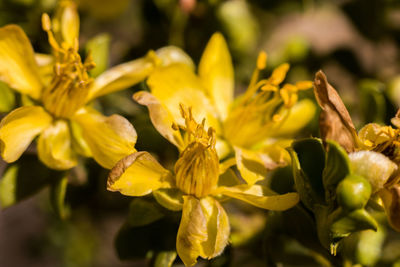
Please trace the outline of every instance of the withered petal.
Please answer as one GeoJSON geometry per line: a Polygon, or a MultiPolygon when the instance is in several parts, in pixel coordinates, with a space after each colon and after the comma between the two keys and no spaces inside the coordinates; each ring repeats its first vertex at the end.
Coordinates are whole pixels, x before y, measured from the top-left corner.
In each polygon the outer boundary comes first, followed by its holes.
{"type": "Polygon", "coordinates": [[[345,106],[337,92],[328,82],[324,73],[321,70],[316,73],[314,84],[314,93],[319,105],[322,109],[320,116],[319,122],[321,137],[324,140],[330,139],[337,142],[348,152],[353,152],[357,145],[357,136],[356,131],[350,116],[345,106]]]}

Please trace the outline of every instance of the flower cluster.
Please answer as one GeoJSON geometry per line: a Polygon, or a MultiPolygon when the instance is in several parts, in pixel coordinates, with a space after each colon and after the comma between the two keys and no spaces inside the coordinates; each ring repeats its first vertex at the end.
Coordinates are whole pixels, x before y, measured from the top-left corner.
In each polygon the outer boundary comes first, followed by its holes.
{"type": "Polygon", "coordinates": [[[92,158],[101,166],[110,170],[106,189],[134,197],[150,196],[166,210],[182,212],[176,237],[176,252],[186,266],[193,266],[199,258],[211,259],[221,254],[230,242],[232,220],[224,203],[232,198],[264,210],[285,211],[294,207],[304,213],[322,245],[335,256],[340,243],[353,233],[369,229],[378,230],[378,223],[371,206],[383,208],[392,227],[400,232],[400,203],[400,111],[391,121],[395,127],[370,123],[357,132],[347,109],[336,91],[321,71],[316,74],[314,84],[310,81],[286,83],[289,64],[285,63],[276,67],[267,78],[262,78],[267,69],[267,54],[260,51],[247,88],[236,95],[233,62],[226,42],[221,33],[214,33],[205,48],[197,68],[190,57],[178,47],[168,46],[148,53],[142,57],[113,67],[94,77],[92,70],[97,66],[90,52],[83,56],[79,49],[79,19],[76,4],[68,0],[61,0],[53,16],[42,14],[42,28],[46,33],[51,54],[36,54],[24,31],[18,25],[7,25],[0,28],[0,80],[22,97],[21,105],[4,116],[0,123],[0,155],[6,163],[16,162],[36,138],[33,150],[48,168],[56,170],[71,170],[77,166],[82,157],[92,158]],[[99,97],[131,87],[139,82],[143,82],[142,90],[133,94],[133,100],[147,108],[151,122],[159,134],[175,146],[179,154],[170,167],[148,151],[136,151],[137,134],[131,123],[121,115],[104,116],[93,104],[99,97]],[[321,137],[293,141],[294,136],[314,118],[317,108],[313,101],[300,95],[313,86],[316,99],[321,109],[319,124],[321,137]],[[282,167],[292,168],[294,185],[279,194],[271,189],[270,173],[282,167]]]}

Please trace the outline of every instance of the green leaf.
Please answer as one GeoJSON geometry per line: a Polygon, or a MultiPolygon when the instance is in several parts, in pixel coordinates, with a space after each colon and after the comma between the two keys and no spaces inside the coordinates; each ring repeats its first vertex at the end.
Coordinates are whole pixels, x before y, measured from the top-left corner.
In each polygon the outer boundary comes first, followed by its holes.
{"type": "Polygon", "coordinates": [[[326,189],[327,193],[326,199],[328,203],[333,201],[337,185],[341,181],[349,174],[351,169],[350,164],[349,158],[345,150],[337,143],[331,140],[327,140],[327,149],[325,167],[323,173],[323,180],[324,188],[326,189]]]}
{"type": "Polygon", "coordinates": [[[108,34],[99,34],[87,42],[86,47],[86,52],[91,54],[95,63],[96,63],[96,67],[90,71],[90,73],[93,77],[97,77],[107,69],[109,61],[110,37],[108,34]]]}
{"type": "Polygon", "coordinates": [[[9,165],[0,181],[0,203],[3,209],[11,206],[26,198],[31,196],[50,184],[62,174],[62,173],[47,168],[38,160],[36,155],[23,155],[20,159],[18,163],[9,165]]]}
{"type": "Polygon", "coordinates": [[[177,255],[176,251],[165,251],[158,253],[155,259],[154,266],[155,267],[171,267],[177,255]]]}
{"type": "Polygon", "coordinates": [[[54,183],[51,185],[50,190],[50,197],[51,203],[56,213],[61,219],[65,219],[68,217],[69,213],[69,207],[65,205],[65,202],[64,202],[67,189],[68,181],[68,177],[66,174],[65,176],[59,179],[54,183]]]}
{"type": "Polygon", "coordinates": [[[276,169],[272,172],[270,180],[271,181],[269,187],[275,192],[279,194],[283,194],[294,191],[293,190],[294,183],[293,172],[291,166],[284,166],[286,167],[276,169]]]}
{"type": "Polygon", "coordinates": [[[8,85],[3,82],[0,82],[0,112],[7,112],[11,110],[15,105],[15,97],[14,93],[8,86],[8,85]]]}
{"type": "Polygon", "coordinates": [[[18,171],[18,167],[17,165],[13,165],[7,169],[3,175],[2,179],[0,181],[0,202],[2,207],[4,208],[8,207],[12,205],[16,202],[16,193],[15,195],[16,188],[15,188],[17,177],[18,171]]]}
{"type": "Polygon", "coordinates": [[[385,84],[382,83],[376,80],[369,79],[365,79],[360,82],[359,88],[360,86],[360,96],[362,112],[364,116],[364,122],[371,122],[384,123],[386,114],[386,103],[385,98],[383,93],[385,90],[385,84]]]}
{"type": "Polygon", "coordinates": [[[130,209],[128,219],[128,223],[133,227],[143,226],[154,222],[162,218],[164,215],[159,206],[147,200],[140,198],[135,198],[130,204],[130,209]]]}
{"type": "Polygon", "coordinates": [[[331,232],[332,240],[335,242],[351,234],[351,233],[366,230],[372,230],[377,231],[378,225],[374,218],[364,209],[360,209],[353,211],[349,213],[343,213],[339,208],[337,213],[329,215],[336,217],[333,221],[331,228],[331,232]]]}
{"type": "Polygon", "coordinates": [[[364,231],[360,233],[356,254],[357,263],[359,263],[363,266],[374,266],[379,260],[381,256],[383,243],[385,242],[386,233],[383,227],[378,227],[378,232],[370,231],[364,231]]]}
{"type": "Polygon", "coordinates": [[[323,149],[321,141],[318,139],[311,138],[309,139],[305,139],[293,142],[292,147],[288,149],[292,159],[293,174],[296,188],[299,193],[301,201],[310,209],[313,210],[316,204],[322,205],[325,204],[325,192],[322,180],[322,175],[325,163],[325,153],[323,149]]]}

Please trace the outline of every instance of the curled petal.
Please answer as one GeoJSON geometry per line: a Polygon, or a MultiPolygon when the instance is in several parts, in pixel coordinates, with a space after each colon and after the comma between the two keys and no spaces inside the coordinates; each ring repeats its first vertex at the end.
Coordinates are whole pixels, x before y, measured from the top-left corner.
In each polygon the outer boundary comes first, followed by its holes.
{"type": "Polygon", "coordinates": [[[296,205],[299,201],[299,195],[296,193],[288,193],[280,195],[275,194],[266,188],[262,186],[258,185],[237,185],[239,186],[227,187],[221,187],[217,188],[214,194],[220,194],[224,195],[244,201],[250,204],[264,209],[280,211],[286,210],[296,205]]]}
{"type": "Polygon", "coordinates": [[[360,140],[362,143],[363,148],[365,148],[369,150],[372,149],[381,144],[390,141],[392,135],[394,135],[394,129],[390,126],[382,126],[376,123],[370,123],[366,125],[359,131],[358,136],[360,140]]]}
{"type": "Polygon", "coordinates": [[[7,162],[12,162],[17,160],[26,149],[35,137],[50,125],[53,119],[42,107],[36,106],[29,106],[16,109],[3,118],[0,124],[0,149],[2,158],[7,162]]]}
{"type": "Polygon", "coordinates": [[[208,197],[200,199],[190,196],[184,196],[184,205],[183,205],[181,222],[179,228],[177,238],[177,253],[186,266],[193,266],[197,261],[198,256],[209,259],[217,256],[222,253],[223,250],[227,244],[230,231],[229,220],[222,206],[215,199],[208,197]]]}
{"type": "Polygon", "coordinates": [[[148,152],[136,152],[120,160],[112,169],[109,175],[107,183],[107,189],[111,191],[118,191],[125,195],[134,196],[143,196],[161,188],[170,188],[171,186],[172,174],[161,166],[148,152]]]}
{"type": "Polygon", "coordinates": [[[0,80],[5,82],[20,93],[29,95],[33,98],[38,99],[40,96],[42,88],[42,83],[39,74],[39,70],[34,57],[34,53],[31,45],[27,37],[21,28],[15,25],[8,25],[0,28],[0,80]]]}
{"type": "Polygon", "coordinates": [[[155,66],[155,57],[154,52],[150,52],[147,56],[118,65],[108,70],[100,75],[94,80],[93,84],[90,89],[87,99],[89,101],[100,96],[121,90],[128,88],[145,79],[153,70],[155,66]]]}
{"type": "Polygon", "coordinates": [[[211,38],[204,51],[199,66],[199,75],[202,80],[204,85],[220,116],[221,120],[226,119],[229,107],[233,100],[234,88],[234,74],[232,62],[228,47],[224,38],[221,33],[215,33],[211,38]]]}
{"type": "Polygon", "coordinates": [[[139,104],[147,106],[152,123],[159,133],[165,138],[180,149],[183,149],[184,144],[181,136],[178,131],[173,130],[172,126],[174,122],[174,119],[168,110],[162,104],[158,99],[151,94],[144,91],[136,92],[133,97],[139,104]]]}
{"type": "Polygon", "coordinates": [[[82,136],[86,142],[94,158],[99,164],[105,168],[111,169],[119,160],[136,151],[134,147],[137,139],[137,135],[135,130],[128,120],[121,116],[117,115],[112,115],[108,117],[102,115],[92,110],[80,112],[72,119],[78,123],[82,130],[82,136]]]}
{"type": "Polygon", "coordinates": [[[316,73],[314,85],[314,93],[319,104],[322,109],[320,116],[320,126],[321,136],[323,140],[329,139],[338,142],[348,152],[353,152],[357,145],[357,134],[350,116],[344,104],[335,89],[329,84],[325,75],[322,71],[316,73]]]}
{"type": "Polygon", "coordinates": [[[41,161],[46,164],[49,168],[60,170],[64,170],[69,169],[77,165],[77,157],[76,153],[72,150],[72,144],[70,132],[70,129],[66,121],[61,120],[57,120],[51,125],[45,129],[39,137],[38,142],[38,155],[41,161]]]}

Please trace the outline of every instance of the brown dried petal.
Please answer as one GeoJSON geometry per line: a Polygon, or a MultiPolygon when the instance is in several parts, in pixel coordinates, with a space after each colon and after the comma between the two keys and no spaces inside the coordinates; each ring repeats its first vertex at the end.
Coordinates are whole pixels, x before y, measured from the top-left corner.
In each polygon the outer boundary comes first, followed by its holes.
{"type": "Polygon", "coordinates": [[[319,104],[322,109],[319,121],[320,130],[322,139],[325,140],[329,139],[337,142],[348,152],[354,152],[356,145],[356,131],[349,114],[337,91],[329,84],[325,75],[322,71],[317,71],[314,83],[314,93],[319,104]]]}

